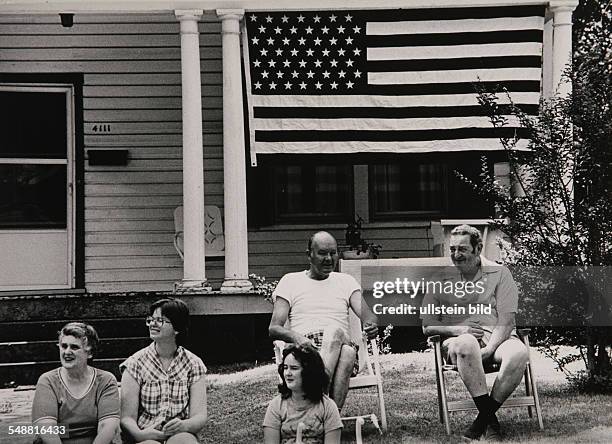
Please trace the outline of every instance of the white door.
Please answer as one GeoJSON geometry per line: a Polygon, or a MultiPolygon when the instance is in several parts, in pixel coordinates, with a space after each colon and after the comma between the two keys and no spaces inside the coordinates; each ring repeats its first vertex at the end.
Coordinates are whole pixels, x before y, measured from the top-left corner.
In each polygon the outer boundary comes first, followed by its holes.
{"type": "Polygon", "coordinates": [[[71,86],[56,85],[50,86],[16,85],[0,84],[0,291],[73,288],[74,284],[74,198],[73,194],[74,172],[73,164],[74,146],[73,90],[71,86]]]}

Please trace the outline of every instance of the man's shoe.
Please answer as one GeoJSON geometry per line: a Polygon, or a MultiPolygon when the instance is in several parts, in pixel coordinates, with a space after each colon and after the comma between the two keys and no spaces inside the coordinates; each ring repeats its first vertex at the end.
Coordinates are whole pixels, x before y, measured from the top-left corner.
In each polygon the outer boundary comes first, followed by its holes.
{"type": "Polygon", "coordinates": [[[489,423],[486,428],[485,439],[491,441],[500,441],[502,438],[501,427],[499,421],[495,415],[489,423]]]}
{"type": "Polygon", "coordinates": [[[465,438],[468,440],[476,440],[480,438],[484,434],[486,429],[486,425],[484,426],[478,421],[474,421],[469,428],[464,431],[463,436],[465,438]]]}

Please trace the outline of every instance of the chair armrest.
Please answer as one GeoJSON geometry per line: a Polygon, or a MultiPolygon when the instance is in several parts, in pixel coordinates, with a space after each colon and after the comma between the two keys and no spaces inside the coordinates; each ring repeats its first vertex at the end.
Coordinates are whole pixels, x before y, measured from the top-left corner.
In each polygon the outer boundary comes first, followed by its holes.
{"type": "Polygon", "coordinates": [[[431,343],[440,343],[441,341],[441,336],[439,335],[433,335],[428,337],[428,341],[431,343]]]}
{"type": "Polygon", "coordinates": [[[520,338],[527,337],[528,337],[531,331],[531,329],[529,328],[519,328],[521,329],[517,329],[517,334],[518,334],[520,338]]]}

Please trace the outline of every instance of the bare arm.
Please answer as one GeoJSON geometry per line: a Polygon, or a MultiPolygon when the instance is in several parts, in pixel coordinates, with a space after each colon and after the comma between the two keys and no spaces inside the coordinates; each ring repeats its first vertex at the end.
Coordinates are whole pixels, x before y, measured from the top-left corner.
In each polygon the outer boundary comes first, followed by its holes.
{"type": "Polygon", "coordinates": [[[515,313],[500,313],[498,317],[498,321],[491,335],[491,337],[487,345],[481,349],[481,353],[484,360],[493,355],[497,348],[505,341],[509,338],[515,326],[515,313]]]}
{"type": "Polygon", "coordinates": [[[110,444],[112,441],[119,425],[119,418],[107,418],[99,421],[97,429],[97,434],[92,444],[110,444]]]}
{"type": "MultiPolygon", "coordinates": [[[[45,434],[41,435],[37,435],[40,437],[43,444],[61,444],[61,440],[59,436],[60,435],[45,434]]],[[[53,419],[40,419],[42,420],[36,421],[36,425],[43,426],[57,426],[57,421],[53,419]]]]}
{"type": "Polygon", "coordinates": [[[168,439],[166,434],[152,427],[142,430],[137,424],[137,418],[139,403],[139,396],[140,388],[137,381],[133,378],[127,370],[123,372],[121,383],[121,427],[137,442],[144,441],[149,439],[153,440],[162,441],[168,439]]]}
{"type": "Polygon", "coordinates": [[[285,327],[285,324],[288,318],[290,308],[289,303],[285,298],[277,297],[275,301],[272,316],[269,327],[269,335],[271,339],[284,341],[288,343],[293,343],[299,346],[312,346],[312,342],[305,337],[285,327]]]}
{"type": "Polygon", "coordinates": [[[376,315],[372,311],[364,299],[360,290],[355,290],[352,294],[349,301],[351,308],[357,315],[361,319],[363,328],[369,339],[373,339],[378,334],[378,320],[376,315]]]}
{"type": "Polygon", "coordinates": [[[183,420],[175,417],[164,426],[163,431],[170,436],[174,435],[181,432],[188,432],[196,435],[204,426],[207,420],[206,382],[205,376],[202,376],[199,380],[192,384],[190,388],[190,395],[189,406],[190,418],[183,420]]]}
{"type": "Polygon", "coordinates": [[[281,437],[280,430],[269,427],[264,427],[264,443],[267,444],[280,444],[281,440],[281,437]]]}
{"type": "Polygon", "coordinates": [[[340,428],[333,430],[326,433],[325,434],[324,440],[324,444],[340,444],[341,434],[341,428],[340,428]]]}

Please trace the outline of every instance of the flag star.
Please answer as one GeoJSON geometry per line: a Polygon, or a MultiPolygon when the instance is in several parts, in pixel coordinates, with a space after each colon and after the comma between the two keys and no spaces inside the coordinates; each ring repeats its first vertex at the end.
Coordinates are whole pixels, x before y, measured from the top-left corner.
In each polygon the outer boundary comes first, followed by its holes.
{"type": "Polygon", "coordinates": [[[345,40],[347,44],[348,45],[352,44],[353,40],[353,38],[349,37],[346,39],[345,40]]]}
{"type": "Polygon", "coordinates": [[[323,56],[328,56],[330,52],[327,48],[323,50],[322,53],[323,56]]]}
{"type": "Polygon", "coordinates": [[[262,75],[262,78],[268,78],[269,73],[268,72],[264,70],[261,75],[262,75]]]}
{"type": "Polygon", "coordinates": [[[346,22],[350,22],[352,21],[352,17],[349,13],[349,15],[346,15],[345,18],[346,22]]]}
{"type": "Polygon", "coordinates": [[[314,54],[314,50],[313,50],[309,48],[306,52],[307,54],[307,56],[312,56],[314,54]]]}
{"type": "Polygon", "coordinates": [[[299,72],[298,72],[294,70],[291,74],[292,74],[292,78],[298,78],[299,76],[299,72]]]}
{"type": "Polygon", "coordinates": [[[302,89],[306,89],[307,85],[307,84],[303,82],[299,84],[301,90],[302,89]]]}
{"type": "Polygon", "coordinates": [[[338,16],[336,16],[332,14],[330,17],[330,22],[335,22],[337,17],[338,16]]]}
{"type": "Polygon", "coordinates": [[[256,37],[253,37],[252,40],[253,45],[257,45],[259,41],[260,40],[256,37]]]}
{"type": "Polygon", "coordinates": [[[331,66],[333,67],[337,67],[338,61],[334,59],[333,58],[330,62],[331,66]]]}
{"type": "Polygon", "coordinates": [[[290,41],[286,36],[282,41],[284,45],[289,45],[290,43],[290,41]]]}
{"type": "Polygon", "coordinates": [[[329,30],[329,28],[325,26],[322,28],[321,29],[323,34],[327,34],[329,30]]]}
{"type": "Polygon", "coordinates": [[[299,23],[303,23],[305,18],[305,17],[300,14],[301,15],[297,17],[299,23]]]}
{"type": "Polygon", "coordinates": [[[338,74],[339,78],[344,78],[346,74],[342,69],[338,74]]]}
{"type": "Polygon", "coordinates": [[[284,85],[286,89],[291,89],[292,84],[290,82],[286,82],[288,83],[284,83],[286,84],[284,85]]]}
{"type": "Polygon", "coordinates": [[[282,31],[280,27],[277,26],[274,30],[276,34],[281,34],[282,31]]]}
{"type": "Polygon", "coordinates": [[[313,30],[313,28],[309,26],[306,28],[305,29],[306,33],[308,34],[312,34],[313,30]]]}
{"type": "Polygon", "coordinates": [[[344,56],[345,52],[345,50],[341,48],[341,49],[338,50],[339,57],[340,56],[344,56]]]}
{"type": "Polygon", "coordinates": [[[250,15],[250,18],[252,22],[255,22],[257,20],[257,16],[255,14],[251,14],[253,15],[250,15]]]}
{"type": "Polygon", "coordinates": [[[321,39],[317,37],[317,38],[314,39],[314,42],[316,46],[320,45],[322,40],[321,39]]]}
{"type": "Polygon", "coordinates": [[[270,60],[268,61],[269,67],[275,67],[276,62],[274,60],[270,60]]]}
{"type": "Polygon", "coordinates": [[[310,69],[309,72],[306,73],[308,77],[309,78],[313,78],[314,74],[314,71],[313,73],[310,69]]]}
{"type": "Polygon", "coordinates": [[[301,45],[305,45],[305,41],[306,42],[305,38],[301,37],[302,38],[298,39],[298,43],[301,45]]]}
{"type": "Polygon", "coordinates": [[[328,78],[330,77],[330,73],[327,71],[325,71],[322,73],[324,78],[328,78]]]}
{"type": "Polygon", "coordinates": [[[262,25],[258,28],[260,33],[265,33],[266,28],[262,25]]]}
{"type": "Polygon", "coordinates": [[[349,81],[346,85],[347,89],[352,89],[354,84],[353,82],[349,81]]]}
{"type": "Polygon", "coordinates": [[[260,50],[260,54],[263,56],[266,56],[268,51],[265,48],[260,50]]]}
{"type": "Polygon", "coordinates": [[[315,62],[315,67],[321,67],[322,63],[321,61],[317,59],[315,62]]]}
{"type": "Polygon", "coordinates": [[[269,45],[273,45],[274,43],[274,39],[270,37],[271,38],[269,38],[266,40],[268,44],[269,45]]]}
{"type": "Polygon", "coordinates": [[[321,18],[320,16],[316,15],[313,17],[314,23],[319,23],[321,18]]]}
{"type": "Polygon", "coordinates": [[[283,23],[288,23],[289,18],[285,15],[283,15],[281,19],[283,23]]]}
{"type": "Polygon", "coordinates": [[[268,15],[266,18],[266,22],[269,23],[271,23],[273,19],[272,17],[268,15]]]}
{"type": "Polygon", "coordinates": [[[344,33],[345,29],[343,26],[341,26],[336,29],[338,29],[338,33],[340,34],[344,33]]]}
{"type": "Polygon", "coordinates": [[[277,56],[281,56],[283,51],[282,49],[278,48],[275,52],[277,56]]]}
{"type": "Polygon", "coordinates": [[[255,67],[259,68],[261,64],[261,61],[257,60],[256,59],[253,63],[255,67]]]}
{"type": "Polygon", "coordinates": [[[300,66],[300,68],[304,68],[305,67],[307,62],[302,59],[300,62],[298,62],[300,66]]]}
{"type": "Polygon", "coordinates": [[[361,29],[360,27],[356,26],[353,28],[353,32],[356,34],[359,34],[361,29]]]}
{"type": "Polygon", "coordinates": [[[259,82],[257,82],[254,84],[255,88],[256,89],[261,89],[262,84],[259,82]]]}
{"type": "Polygon", "coordinates": [[[293,49],[290,51],[292,56],[295,56],[293,57],[297,56],[297,55],[299,51],[298,50],[294,48],[295,49],[293,49]]]}
{"type": "Polygon", "coordinates": [[[273,82],[269,84],[270,89],[276,89],[277,84],[274,82],[273,82]]]}
{"type": "Polygon", "coordinates": [[[335,38],[331,38],[330,40],[330,44],[333,45],[335,45],[337,43],[337,39],[335,38]]]}
{"type": "Polygon", "coordinates": [[[358,70],[357,69],[354,73],[355,78],[360,78],[361,76],[361,72],[358,70]]]}
{"type": "Polygon", "coordinates": [[[284,67],[289,67],[291,62],[287,59],[283,62],[284,67]]]}
{"type": "Polygon", "coordinates": [[[315,84],[316,88],[320,90],[322,86],[323,85],[319,82],[318,82],[315,84]]]}
{"type": "Polygon", "coordinates": [[[350,59],[349,58],[346,62],[347,66],[352,67],[354,62],[350,59]]]}
{"type": "Polygon", "coordinates": [[[289,29],[291,33],[292,34],[296,34],[297,32],[297,28],[294,26],[289,29]]]}
{"type": "Polygon", "coordinates": [[[353,49],[353,52],[355,56],[359,56],[361,52],[361,50],[357,48],[353,49]]]}
{"type": "Polygon", "coordinates": [[[332,82],[330,85],[332,89],[337,89],[338,84],[336,82],[332,82]]]}
{"type": "Polygon", "coordinates": [[[276,73],[278,78],[282,78],[284,74],[282,71],[279,71],[276,73]]]}

